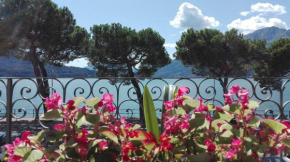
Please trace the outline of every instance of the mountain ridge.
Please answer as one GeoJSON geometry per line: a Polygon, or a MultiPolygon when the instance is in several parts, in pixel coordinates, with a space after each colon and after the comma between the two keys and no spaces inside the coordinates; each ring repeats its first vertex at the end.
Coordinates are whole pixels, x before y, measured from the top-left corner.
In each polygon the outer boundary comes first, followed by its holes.
{"type": "Polygon", "coordinates": [[[265,39],[267,42],[266,46],[271,46],[269,45],[280,38],[286,38],[290,37],[290,30],[280,28],[273,26],[272,27],[268,27],[257,30],[252,33],[245,35],[244,36],[245,39],[265,39]]]}

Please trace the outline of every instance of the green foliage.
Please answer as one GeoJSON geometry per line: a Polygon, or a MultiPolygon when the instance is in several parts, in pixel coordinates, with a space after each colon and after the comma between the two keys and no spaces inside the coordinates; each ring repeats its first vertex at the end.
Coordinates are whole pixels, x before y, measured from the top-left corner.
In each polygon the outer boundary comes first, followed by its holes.
{"type": "Polygon", "coordinates": [[[56,109],[53,109],[51,110],[46,113],[41,115],[41,118],[48,120],[53,120],[61,118],[62,111],[61,113],[61,111],[56,109]]]}
{"type": "Polygon", "coordinates": [[[88,56],[90,64],[98,69],[97,76],[106,77],[111,76],[116,77],[120,76],[125,77],[133,77],[135,76],[133,68],[138,68],[135,66],[139,65],[136,75],[141,76],[151,76],[158,68],[163,66],[167,64],[171,61],[168,54],[163,46],[164,40],[158,33],[150,28],[139,31],[138,32],[128,27],[124,27],[120,24],[114,24],[114,23],[110,25],[106,24],[102,25],[96,25],[91,28],[92,36],[92,43],[91,41],[92,48],[88,56]]]}
{"type": "Polygon", "coordinates": [[[282,82],[281,78],[284,77],[288,76],[290,71],[290,66],[289,62],[290,58],[289,52],[290,54],[290,38],[280,38],[280,39],[272,43],[269,48],[267,52],[263,55],[263,59],[255,65],[255,71],[254,75],[255,79],[260,81],[262,86],[270,86],[275,89],[279,88],[282,82]],[[278,79],[276,78],[268,78],[271,77],[279,77],[278,79]]]}
{"type": "Polygon", "coordinates": [[[285,125],[279,122],[272,119],[264,119],[264,121],[263,119],[264,123],[266,123],[270,128],[274,130],[276,134],[279,134],[282,130],[287,128],[285,125]]]}
{"type": "Polygon", "coordinates": [[[159,131],[159,127],[156,114],[155,107],[152,98],[150,94],[147,86],[144,87],[143,98],[144,98],[143,105],[144,111],[145,121],[147,132],[152,132],[158,140],[160,138],[159,131]]]}
{"type": "Polygon", "coordinates": [[[181,37],[179,41],[177,41],[176,53],[174,54],[175,58],[181,60],[184,65],[192,67],[192,73],[196,75],[203,76],[217,77],[224,89],[224,93],[227,93],[226,86],[228,83],[227,77],[237,77],[246,75],[258,59],[259,61],[266,48],[266,42],[261,40],[248,40],[244,39],[242,34],[239,34],[236,29],[232,29],[224,34],[216,29],[211,29],[195,30],[191,28],[184,32],[183,32],[181,37]],[[220,78],[226,78],[223,80],[220,78]]]}
{"type": "Polygon", "coordinates": [[[25,154],[22,160],[24,162],[28,162],[37,161],[41,159],[42,159],[43,155],[44,155],[42,151],[38,150],[33,150],[25,154]]]}
{"type": "Polygon", "coordinates": [[[2,52],[9,54],[13,53],[20,58],[27,59],[34,56],[41,62],[56,65],[61,65],[62,63],[75,58],[87,50],[89,35],[84,28],[81,28],[77,26],[72,14],[67,7],[58,8],[57,5],[49,0],[4,0],[0,2],[1,7],[0,14],[3,19],[0,22],[0,26],[5,26],[9,27],[10,31],[4,32],[6,37],[10,38],[11,44],[6,45],[14,45],[10,48],[6,47],[7,50],[2,52]]]}
{"type": "Polygon", "coordinates": [[[231,76],[242,76],[246,74],[253,63],[254,60],[259,53],[255,52],[258,50],[263,50],[264,47],[256,44],[262,44],[266,42],[245,40],[242,34],[239,34],[236,29],[232,29],[224,34],[217,30],[213,29],[206,29],[198,31],[191,28],[182,34],[181,39],[177,43],[177,52],[175,53],[175,57],[181,60],[184,65],[191,65],[193,74],[204,76],[228,77],[231,76]]]}
{"type": "Polygon", "coordinates": [[[60,8],[50,0],[1,0],[0,3],[0,34],[1,32],[0,43],[1,56],[11,57],[12,56],[25,60],[29,60],[33,67],[33,71],[38,85],[40,94],[44,97],[48,97],[49,93],[47,90],[50,85],[47,80],[40,77],[48,77],[45,67],[46,64],[61,66],[65,63],[87,53],[90,36],[87,31],[83,28],[76,26],[76,22],[72,14],[67,7],[60,8]]]}

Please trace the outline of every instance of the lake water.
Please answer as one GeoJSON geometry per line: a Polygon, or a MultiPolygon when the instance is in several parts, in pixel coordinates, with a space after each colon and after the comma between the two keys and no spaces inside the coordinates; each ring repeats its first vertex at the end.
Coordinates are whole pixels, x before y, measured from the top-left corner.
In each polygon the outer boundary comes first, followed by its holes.
{"type": "MultiPolygon", "coordinates": [[[[109,83],[109,80],[105,79],[87,78],[89,79],[75,79],[64,78],[60,79],[48,79],[51,89],[56,91],[62,95],[64,102],[76,96],[80,96],[86,98],[97,97],[101,98],[102,94],[107,93],[113,94],[115,98],[115,106],[119,108],[120,115],[130,117],[139,117],[139,108],[136,94],[132,85],[125,85],[123,83],[117,83],[113,85],[109,83]]],[[[188,95],[196,99],[200,97],[204,98],[206,102],[211,102],[219,106],[220,106],[224,103],[222,87],[218,81],[214,79],[195,78],[193,79],[149,79],[139,80],[139,86],[143,89],[144,85],[147,85],[152,95],[156,109],[160,109],[162,106],[162,98],[163,100],[162,90],[165,85],[170,85],[185,86],[189,88],[190,92],[188,95]]],[[[39,111],[39,115],[43,113],[42,102],[41,98],[37,93],[37,87],[35,79],[13,79],[14,90],[13,91],[13,112],[16,117],[35,117],[35,113],[39,111]],[[26,115],[24,116],[22,109],[26,111],[26,115]]],[[[237,84],[250,91],[251,100],[255,100],[261,103],[260,108],[256,109],[262,114],[266,109],[271,109],[277,114],[279,113],[280,97],[279,91],[274,91],[268,90],[263,93],[262,90],[256,82],[252,79],[230,79],[229,87],[237,84]]],[[[282,104],[284,108],[284,114],[289,116],[290,104],[290,82],[286,84],[283,94],[282,104]]],[[[0,114],[4,115],[6,111],[5,104],[6,106],[6,89],[5,85],[7,81],[6,79],[1,79],[0,86],[1,93],[0,102],[0,114]]],[[[160,116],[159,110],[157,111],[159,118],[160,116]]],[[[285,82],[288,80],[282,80],[285,82]]]]}

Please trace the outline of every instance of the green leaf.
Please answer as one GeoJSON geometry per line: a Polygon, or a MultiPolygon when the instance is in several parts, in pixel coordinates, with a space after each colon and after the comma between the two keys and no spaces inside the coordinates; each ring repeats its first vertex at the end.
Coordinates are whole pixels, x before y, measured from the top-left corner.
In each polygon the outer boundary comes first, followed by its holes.
{"type": "Polygon", "coordinates": [[[97,105],[100,101],[102,99],[98,98],[92,98],[86,101],[86,105],[90,107],[95,107],[95,105],[97,105]]]}
{"type": "Polygon", "coordinates": [[[47,141],[53,141],[62,140],[62,138],[65,134],[65,132],[61,131],[54,131],[50,134],[49,134],[47,139],[49,140],[47,141]]]}
{"type": "Polygon", "coordinates": [[[23,157],[26,153],[30,152],[32,148],[30,147],[16,147],[15,150],[14,155],[17,155],[23,157]]]}
{"type": "MultiPolygon", "coordinates": [[[[74,159],[74,158],[78,159],[79,158],[79,154],[77,153],[75,148],[71,147],[67,147],[65,150],[66,154],[69,158],[73,158],[74,159]]],[[[74,161],[72,160],[70,160],[70,162],[74,161]]]]}
{"type": "Polygon", "coordinates": [[[145,134],[142,130],[138,130],[138,136],[139,137],[129,138],[130,141],[136,140],[143,141],[147,139],[147,138],[145,134]]]}
{"type": "Polygon", "coordinates": [[[216,119],[212,121],[211,126],[216,130],[214,131],[219,131],[219,127],[216,125],[221,124],[228,123],[224,120],[220,119],[216,119]]]}
{"type": "Polygon", "coordinates": [[[216,110],[215,105],[212,103],[208,103],[207,105],[208,111],[212,111],[216,110]]]}
{"type": "Polygon", "coordinates": [[[53,120],[61,118],[61,114],[62,114],[61,110],[55,109],[51,109],[53,110],[50,110],[45,113],[41,115],[41,118],[48,120],[53,120]]]}
{"type": "Polygon", "coordinates": [[[105,140],[100,139],[96,139],[92,141],[91,140],[88,146],[88,148],[89,150],[99,143],[105,140]]]}
{"type": "Polygon", "coordinates": [[[179,115],[185,115],[186,113],[182,107],[178,107],[176,110],[176,114],[179,115]]]}
{"type": "Polygon", "coordinates": [[[148,152],[152,152],[151,151],[154,147],[156,144],[155,142],[146,142],[148,143],[144,143],[144,147],[146,148],[148,152]]]}
{"type": "Polygon", "coordinates": [[[250,102],[246,105],[250,108],[248,109],[255,109],[259,107],[259,103],[255,101],[248,101],[250,102]]]}
{"type": "Polygon", "coordinates": [[[147,85],[145,85],[143,95],[143,106],[144,110],[145,122],[147,130],[147,132],[151,132],[155,135],[156,139],[158,139],[160,138],[159,129],[159,125],[157,120],[156,113],[153,101],[148,89],[147,85]]]}
{"type": "Polygon", "coordinates": [[[40,131],[37,135],[28,137],[29,139],[37,141],[41,143],[46,133],[46,132],[47,131],[44,130],[40,131]]]}
{"type": "Polygon", "coordinates": [[[208,153],[200,153],[196,155],[187,155],[187,157],[190,161],[191,162],[207,162],[211,160],[211,159],[208,153]]]}
{"type": "Polygon", "coordinates": [[[69,141],[65,144],[65,147],[75,147],[79,144],[74,140],[73,139],[69,141]]]}
{"type": "Polygon", "coordinates": [[[258,118],[254,117],[253,117],[249,120],[248,125],[255,128],[259,128],[260,124],[260,120],[258,118]]]}
{"type": "Polygon", "coordinates": [[[185,108],[187,111],[188,112],[190,112],[195,109],[199,107],[200,103],[199,101],[195,100],[192,99],[192,98],[188,98],[184,100],[182,104],[185,108]]]}
{"type": "Polygon", "coordinates": [[[285,125],[277,121],[270,119],[265,119],[263,120],[265,124],[266,123],[270,128],[274,130],[276,134],[282,133],[281,132],[282,130],[287,128],[285,125]]]}
{"type": "Polygon", "coordinates": [[[115,133],[109,130],[105,130],[107,131],[102,131],[101,134],[107,137],[113,141],[117,144],[119,144],[118,139],[118,137],[114,134],[115,133]]]}
{"type": "Polygon", "coordinates": [[[232,131],[231,130],[227,130],[220,135],[220,136],[225,138],[229,138],[230,136],[234,135],[232,131]]]}
{"type": "Polygon", "coordinates": [[[140,124],[139,124],[135,124],[132,129],[136,130],[142,127],[141,126],[140,124]]]}
{"type": "Polygon", "coordinates": [[[44,155],[42,151],[38,150],[34,150],[32,151],[28,151],[30,152],[26,153],[22,160],[24,162],[32,162],[37,161],[41,159],[42,159],[43,155],[44,155]]]}
{"type": "Polygon", "coordinates": [[[87,122],[88,123],[92,125],[95,125],[98,121],[99,123],[100,117],[100,116],[96,114],[87,114],[86,113],[85,118],[87,122]]]}
{"type": "Polygon", "coordinates": [[[65,162],[65,157],[62,153],[56,160],[56,162],[65,162]]]}
{"type": "Polygon", "coordinates": [[[283,140],[283,142],[286,146],[290,147],[290,138],[287,138],[283,140]]]}
{"type": "Polygon", "coordinates": [[[99,123],[100,117],[100,116],[96,114],[87,114],[83,115],[82,113],[79,113],[78,118],[79,118],[76,125],[77,125],[78,128],[83,125],[95,125],[98,121],[99,123]]]}
{"type": "MultiPolygon", "coordinates": [[[[245,129],[240,128],[240,129],[233,128],[235,129],[232,130],[234,135],[239,138],[242,138],[244,130],[245,129]]],[[[245,136],[245,138],[246,138],[246,137],[245,136]]]]}
{"type": "Polygon", "coordinates": [[[207,129],[209,126],[209,122],[208,122],[203,114],[196,113],[192,115],[194,116],[194,118],[189,120],[190,128],[192,129],[196,128],[194,129],[202,129],[206,127],[207,129]]]}
{"type": "Polygon", "coordinates": [[[231,104],[230,105],[226,105],[222,108],[225,110],[236,114],[241,114],[241,110],[242,108],[241,104],[231,104]]]}
{"type": "Polygon", "coordinates": [[[219,119],[224,120],[228,122],[230,122],[234,117],[234,115],[230,114],[229,113],[224,111],[224,112],[215,111],[213,117],[213,119],[219,119]]]}
{"type": "Polygon", "coordinates": [[[76,107],[82,104],[85,100],[85,98],[83,97],[75,97],[73,100],[75,101],[74,106],[76,107]]]}
{"type": "Polygon", "coordinates": [[[226,123],[222,125],[221,124],[220,131],[221,133],[224,129],[228,130],[232,130],[232,128],[233,128],[230,124],[226,123]]]}

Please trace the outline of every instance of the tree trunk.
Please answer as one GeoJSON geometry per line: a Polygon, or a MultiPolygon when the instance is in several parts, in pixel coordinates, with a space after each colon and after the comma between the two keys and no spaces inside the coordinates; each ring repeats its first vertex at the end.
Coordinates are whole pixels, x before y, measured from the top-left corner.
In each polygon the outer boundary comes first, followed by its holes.
{"type": "MultiPolygon", "coordinates": [[[[30,48],[30,59],[32,63],[34,72],[36,79],[38,87],[38,91],[42,97],[42,101],[44,102],[46,97],[50,96],[49,95],[49,91],[48,87],[49,87],[48,81],[44,78],[42,77],[47,77],[47,74],[45,69],[43,65],[38,59],[36,53],[36,49],[34,45],[34,41],[31,41],[30,48]]],[[[47,111],[45,106],[43,106],[45,112],[47,111]]]]}
{"type": "Polygon", "coordinates": [[[221,85],[223,89],[223,93],[225,94],[228,93],[227,86],[228,82],[228,78],[224,78],[224,80],[221,79],[223,78],[217,78],[221,85]]]}
{"type": "Polygon", "coordinates": [[[139,108],[140,118],[141,124],[144,120],[144,116],[143,103],[143,97],[141,91],[141,90],[136,79],[134,78],[135,76],[133,72],[132,67],[128,65],[129,76],[132,78],[130,80],[136,91],[136,93],[138,98],[139,104],[139,108]]]}

